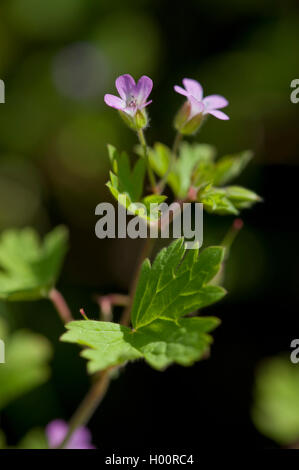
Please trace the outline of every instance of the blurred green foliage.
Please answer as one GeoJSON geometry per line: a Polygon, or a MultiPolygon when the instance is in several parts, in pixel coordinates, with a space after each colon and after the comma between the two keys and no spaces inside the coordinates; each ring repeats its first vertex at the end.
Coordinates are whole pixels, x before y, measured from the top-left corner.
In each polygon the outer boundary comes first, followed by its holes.
{"type": "Polygon", "coordinates": [[[10,334],[7,330],[7,326],[4,320],[0,319],[0,337],[5,343],[5,363],[0,366],[0,409],[3,409],[9,403],[25,393],[47,381],[50,375],[50,370],[48,366],[48,362],[52,355],[52,348],[48,340],[44,337],[25,330],[18,330],[10,334]]]}
{"type": "Polygon", "coordinates": [[[33,229],[28,228],[21,230],[8,230],[2,233],[0,237],[0,299],[9,300],[34,300],[46,297],[54,285],[58,277],[67,249],[67,243],[68,233],[65,227],[58,227],[45,236],[43,243],[41,243],[37,234],[33,229]]]}
{"type": "Polygon", "coordinates": [[[253,421],[260,432],[282,445],[298,445],[299,433],[299,372],[298,365],[292,363],[288,357],[284,356],[266,359],[259,367],[256,376],[256,382],[254,390],[254,402],[252,412],[253,421]]]}

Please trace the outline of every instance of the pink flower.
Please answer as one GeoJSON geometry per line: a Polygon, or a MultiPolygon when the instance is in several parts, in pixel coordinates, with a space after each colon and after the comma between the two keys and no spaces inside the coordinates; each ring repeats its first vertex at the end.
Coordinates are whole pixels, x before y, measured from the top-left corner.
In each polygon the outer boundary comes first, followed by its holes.
{"type": "MultiPolygon", "coordinates": [[[[68,426],[66,422],[62,420],[57,419],[49,423],[46,428],[46,434],[48,442],[50,448],[57,448],[63,441],[66,435],[68,430],[68,426]]],[[[80,427],[75,430],[65,448],[68,449],[96,449],[91,443],[91,433],[86,427],[80,427]]]]}
{"type": "Polygon", "coordinates": [[[126,113],[133,117],[136,115],[137,110],[141,110],[153,101],[147,101],[153,87],[153,82],[148,76],[142,76],[139,80],[137,84],[131,75],[126,74],[117,78],[115,84],[120,97],[109,94],[104,95],[104,100],[107,105],[117,109],[126,113]]]}
{"type": "Polygon", "coordinates": [[[204,98],[203,97],[203,89],[199,82],[195,80],[186,78],[182,80],[185,88],[178,86],[174,86],[174,90],[178,93],[182,95],[186,96],[190,104],[191,108],[189,119],[191,119],[196,115],[202,113],[203,115],[210,114],[221,120],[228,120],[229,118],[226,114],[218,109],[223,108],[228,105],[228,101],[222,96],[218,95],[210,95],[204,98]]]}

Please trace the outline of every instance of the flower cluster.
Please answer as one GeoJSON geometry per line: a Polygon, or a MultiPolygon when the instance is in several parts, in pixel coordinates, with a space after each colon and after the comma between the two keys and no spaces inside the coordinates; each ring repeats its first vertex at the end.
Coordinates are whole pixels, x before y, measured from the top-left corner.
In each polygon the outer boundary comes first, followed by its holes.
{"type": "MultiPolygon", "coordinates": [[[[183,81],[184,88],[177,85],[174,86],[174,90],[188,99],[179,112],[175,121],[175,126],[180,133],[185,134],[192,134],[198,130],[205,116],[209,114],[221,120],[228,120],[229,118],[225,113],[219,110],[227,106],[228,102],[222,95],[210,95],[203,98],[203,89],[200,83],[193,79],[185,78],[183,81]]],[[[120,97],[109,94],[104,95],[104,100],[106,104],[118,110],[129,125],[136,130],[145,128],[148,122],[145,108],[153,101],[148,99],[153,87],[153,82],[148,76],[142,76],[137,83],[130,74],[126,74],[117,78],[115,84],[120,97]]]]}

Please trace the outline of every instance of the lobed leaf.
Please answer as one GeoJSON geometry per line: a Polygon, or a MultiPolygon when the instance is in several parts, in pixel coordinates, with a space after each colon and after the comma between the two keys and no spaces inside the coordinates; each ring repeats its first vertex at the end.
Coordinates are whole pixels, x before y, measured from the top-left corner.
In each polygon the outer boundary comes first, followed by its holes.
{"type": "Polygon", "coordinates": [[[126,362],[142,358],[151,366],[158,370],[162,370],[172,363],[177,363],[184,366],[188,366],[199,360],[208,349],[212,339],[207,333],[219,325],[219,319],[212,317],[181,318],[177,323],[165,320],[156,320],[147,327],[134,331],[127,327],[115,323],[85,320],[71,322],[66,325],[68,331],[61,337],[62,341],[78,344],[89,347],[81,352],[81,356],[88,360],[88,371],[91,373],[111,367],[117,366],[126,362]]]}
{"type": "Polygon", "coordinates": [[[133,329],[114,323],[95,321],[81,321],[71,322],[66,325],[68,331],[62,336],[61,340],[89,347],[80,354],[88,360],[88,368],[91,373],[100,370],[122,364],[128,361],[144,358],[148,364],[157,369],[163,369],[173,362],[186,366],[190,365],[201,358],[208,349],[212,339],[207,333],[220,324],[218,319],[211,317],[199,317],[183,318],[198,309],[211,304],[221,299],[225,294],[225,289],[209,284],[218,272],[223,258],[224,251],[222,247],[211,247],[203,250],[198,257],[198,250],[185,250],[182,238],[174,242],[168,247],[160,251],[152,266],[148,259],[143,263],[136,291],[131,314],[133,329]]]}

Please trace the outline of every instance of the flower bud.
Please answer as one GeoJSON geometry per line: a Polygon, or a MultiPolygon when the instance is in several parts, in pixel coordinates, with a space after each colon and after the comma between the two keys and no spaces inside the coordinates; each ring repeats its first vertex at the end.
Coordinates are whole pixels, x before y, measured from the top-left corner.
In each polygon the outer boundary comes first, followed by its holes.
{"type": "Polygon", "coordinates": [[[179,132],[184,135],[189,135],[193,134],[198,131],[203,121],[203,114],[199,113],[194,116],[190,119],[191,113],[191,105],[189,101],[186,101],[180,109],[177,114],[175,118],[174,125],[179,132]]]}
{"type": "Polygon", "coordinates": [[[135,115],[135,120],[136,128],[137,130],[141,130],[145,128],[147,126],[148,122],[147,114],[145,110],[140,110],[138,109],[135,115]]]}

